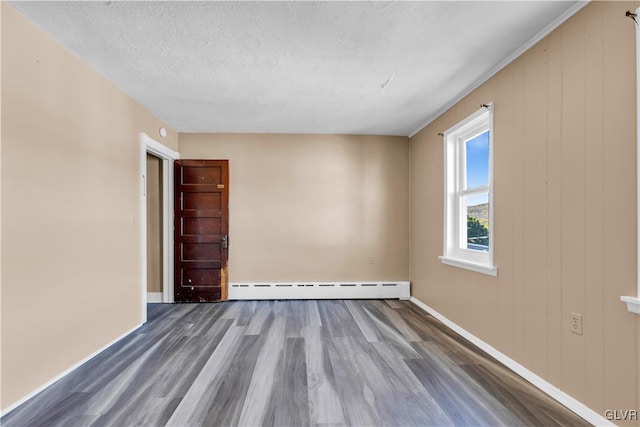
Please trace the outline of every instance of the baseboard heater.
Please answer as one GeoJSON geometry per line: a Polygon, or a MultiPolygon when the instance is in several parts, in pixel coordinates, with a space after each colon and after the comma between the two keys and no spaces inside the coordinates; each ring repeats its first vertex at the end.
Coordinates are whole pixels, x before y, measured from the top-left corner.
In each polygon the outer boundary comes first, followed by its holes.
{"type": "Polygon", "coordinates": [[[397,299],[406,300],[410,299],[410,286],[408,281],[385,281],[381,282],[367,281],[365,282],[271,282],[241,283],[230,283],[228,296],[228,300],[247,300],[324,299],[397,299]]]}

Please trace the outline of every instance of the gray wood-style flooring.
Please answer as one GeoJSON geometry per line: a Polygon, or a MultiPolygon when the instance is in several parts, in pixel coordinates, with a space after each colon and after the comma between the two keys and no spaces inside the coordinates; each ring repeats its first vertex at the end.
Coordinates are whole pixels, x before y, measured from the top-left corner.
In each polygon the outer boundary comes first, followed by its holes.
{"type": "Polygon", "coordinates": [[[410,302],[367,300],[323,300],[319,301],[243,301],[209,304],[150,305],[148,323],[4,417],[1,422],[4,427],[25,426],[271,426],[342,425],[365,426],[470,426],[489,425],[580,426],[589,424],[504,367],[410,302]]]}

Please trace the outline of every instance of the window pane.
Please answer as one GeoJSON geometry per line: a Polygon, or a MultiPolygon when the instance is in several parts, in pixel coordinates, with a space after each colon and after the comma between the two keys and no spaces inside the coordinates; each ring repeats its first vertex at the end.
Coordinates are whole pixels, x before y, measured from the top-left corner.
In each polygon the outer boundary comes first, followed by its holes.
{"type": "Polygon", "coordinates": [[[466,159],[466,184],[465,189],[487,186],[489,183],[489,130],[475,137],[465,141],[466,159]]]}
{"type": "Polygon", "coordinates": [[[466,238],[466,248],[472,250],[485,251],[489,251],[489,212],[488,193],[478,195],[466,196],[464,202],[464,206],[466,206],[467,231],[466,238]]]}

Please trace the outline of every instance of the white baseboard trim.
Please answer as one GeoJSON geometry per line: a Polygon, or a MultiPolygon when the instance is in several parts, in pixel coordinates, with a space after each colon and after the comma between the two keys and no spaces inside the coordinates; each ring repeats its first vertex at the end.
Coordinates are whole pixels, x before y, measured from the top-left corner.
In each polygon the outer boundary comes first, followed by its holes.
{"type": "Polygon", "coordinates": [[[367,281],[363,282],[269,282],[247,283],[229,283],[228,300],[236,300],[313,299],[397,299],[408,300],[410,296],[410,285],[408,281],[367,281]]]}
{"type": "Polygon", "coordinates": [[[121,335],[114,340],[72,366],[49,381],[34,390],[22,398],[8,406],[7,408],[3,408],[0,412],[0,417],[3,417],[36,395],[67,375],[105,350],[130,334],[139,328],[143,324],[139,324],[121,335]]]}
{"type": "Polygon", "coordinates": [[[615,424],[585,405],[537,375],[528,369],[482,340],[464,329],[413,296],[410,301],[440,321],[445,325],[503,364],[511,370],[569,409],[587,421],[595,426],[615,426],[615,424]]]}
{"type": "Polygon", "coordinates": [[[147,303],[162,303],[163,301],[163,293],[161,292],[148,292],[147,295],[147,303]]]}

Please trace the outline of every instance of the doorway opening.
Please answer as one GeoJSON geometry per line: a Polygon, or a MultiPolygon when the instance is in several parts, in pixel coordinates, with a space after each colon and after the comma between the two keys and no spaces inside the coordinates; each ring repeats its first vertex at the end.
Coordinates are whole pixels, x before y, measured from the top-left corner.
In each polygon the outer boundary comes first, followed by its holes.
{"type": "Polygon", "coordinates": [[[141,299],[141,323],[145,323],[147,319],[147,302],[154,302],[173,303],[173,234],[172,230],[173,218],[173,181],[174,161],[179,159],[179,154],[154,140],[142,132],[140,138],[140,157],[141,195],[140,199],[141,269],[141,279],[140,283],[141,299]],[[154,290],[149,293],[150,284],[154,290]],[[158,192],[150,195],[149,191],[158,192]],[[151,227],[153,231],[149,233],[151,227]]]}
{"type": "Polygon", "coordinates": [[[163,196],[162,191],[162,159],[147,152],[146,160],[147,162],[146,181],[146,194],[147,216],[146,222],[147,234],[147,303],[163,303],[163,288],[166,285],[163,280],[163,256],[162,237],[163,223],[164,219],[162,213],[163,196]]]}

